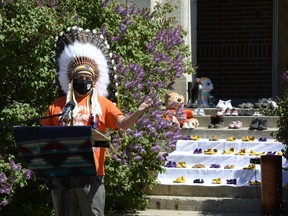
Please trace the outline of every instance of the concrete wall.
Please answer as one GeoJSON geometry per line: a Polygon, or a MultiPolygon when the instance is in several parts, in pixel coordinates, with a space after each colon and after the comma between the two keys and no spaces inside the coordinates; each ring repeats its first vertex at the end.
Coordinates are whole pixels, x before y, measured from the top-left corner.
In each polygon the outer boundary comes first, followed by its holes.
{"type": "Polygon", "coordinates": [[[279,97],[283,97],[284,92],[288,87],[288,83],[282,80],[280,77],[283,72],[288,71],[288,1],[286,0],[279,0],[279,10],[278,8],[279,14],[278,26],[279,30],[278,39],[279,39],[278,44],[278,71],[279,75],[278,90],[278,95],[279,97]]]}

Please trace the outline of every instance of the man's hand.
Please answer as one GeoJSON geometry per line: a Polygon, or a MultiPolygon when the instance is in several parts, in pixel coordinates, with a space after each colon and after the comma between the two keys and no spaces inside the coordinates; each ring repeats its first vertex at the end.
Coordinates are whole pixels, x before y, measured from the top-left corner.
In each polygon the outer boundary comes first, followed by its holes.
{"type": "Polygon", "coordinates": [[[148,99],[141,104],[140,105],[138,108],[138,111],[142,113],[143,113],[150,109],[153,103],[153,100],[150,98],[148,99]]]}

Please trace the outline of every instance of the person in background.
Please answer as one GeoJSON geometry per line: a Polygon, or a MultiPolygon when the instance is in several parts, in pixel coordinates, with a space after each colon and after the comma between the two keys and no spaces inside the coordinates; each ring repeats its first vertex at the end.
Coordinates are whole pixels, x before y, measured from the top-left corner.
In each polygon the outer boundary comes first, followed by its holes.
{"type": "MultiPolygon", "coordinates": [[[[115,129],[119,128],[126,129],[136,123],[139,117],[148,110],[152,105],[153,101],[149,98],[141,104],[135,112],[128,116],[124,116],[114,103],[116,98],[116,88],[112,55],[108,52],[109,47],[103,36],[95,31],[85,30],[76,26],[67,28],[66,32],[62,32],[56,40],[56,57],[57,83],[65,95],[58,98],[48,107],[45,115],[50,116],[58,114],[62,112],[68,102],[73,101],[75,104],[72,114],[68,116],[62,121],[60,117],[46,118],[41,120],[42,126],[58,126],[62,125],[85,126],[90,125],[105,134],[106,128],[115,129]]],[[[96,166],[96,171],[97,175],[93,176],[85,177],[89,183],[84,186],[75,186],[68,188],[61,188],[51,189],[52,199],[56,216],[77,216],[80,210],[84,216],[103,216],[105,205],[104,169],[105,153],[105,148],[99,148],[93,147],[93,153],[96,166]]],[[[77,182],[77,177],[69,177],[70,183],[77,182]]]]}

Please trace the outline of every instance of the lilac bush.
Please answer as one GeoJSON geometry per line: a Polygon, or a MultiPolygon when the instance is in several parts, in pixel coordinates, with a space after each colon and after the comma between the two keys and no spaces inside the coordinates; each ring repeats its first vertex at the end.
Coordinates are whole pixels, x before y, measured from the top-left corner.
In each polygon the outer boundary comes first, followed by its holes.
{"type": "Polygon", "coordinates": [[[11,200],[15,192],[16,188],[21,187],[23,187],[27,185],[27,181],[31,178],[31,170],[20,167],[22,166],[18,163],[15,163],[14,156],[9,154],[7,158],[0,156],[0,209],[4,206],[8,205],[10,200],[11,200]]]}
{"type": "MultiPolygon", "coordinates": [[[[110,208],[137,208],[145,206],[145,189],[153,187],[157,183],[156,178],[158,173],[163,171],[163,167],[167,154],[175,149],[177,140],[185,139],[177,125],[164,118],[165,107],[163,105],[164,94],[172,88],[174,81],[184,73],[193,73],[194,69],[190,60],[189,48],[184,43],[184,37],[186,33],[181,27],[176,25],[174,18],[166,18],[167,14],[174,9],[170,4],[157,5],[153,13],[146,9],[135,9],[135,5],[120,5],[107,0],[103,6],[103,11],[108,18],[101,27],[102,33],[108,40],[116,60],[116,70],[118,89],[119,107],[127,116],[136,109],[140,103],[149,98],[153,98],[153,107],[149,112],[140,117],[136,125],[127,130],[118,130],[112,137],[112,147],[109,151],[106,166],[107,173],[106,178],[107,198],[110,208]],[[117,12],[112,16],[109,12],[117,12]]],[[[178,111],[179,117],[182,111],[178,111]]]]}

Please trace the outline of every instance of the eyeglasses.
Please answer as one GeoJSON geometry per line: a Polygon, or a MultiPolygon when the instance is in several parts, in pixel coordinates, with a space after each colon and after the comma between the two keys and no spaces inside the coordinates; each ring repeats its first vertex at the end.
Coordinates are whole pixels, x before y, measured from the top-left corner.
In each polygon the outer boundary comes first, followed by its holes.
{"type": "Polygon", "coordinates": [[[93,77],[89,74],[75,74],[73,78],[74,79],[80,80],[84,80],[93,81],[93,77]]]}

